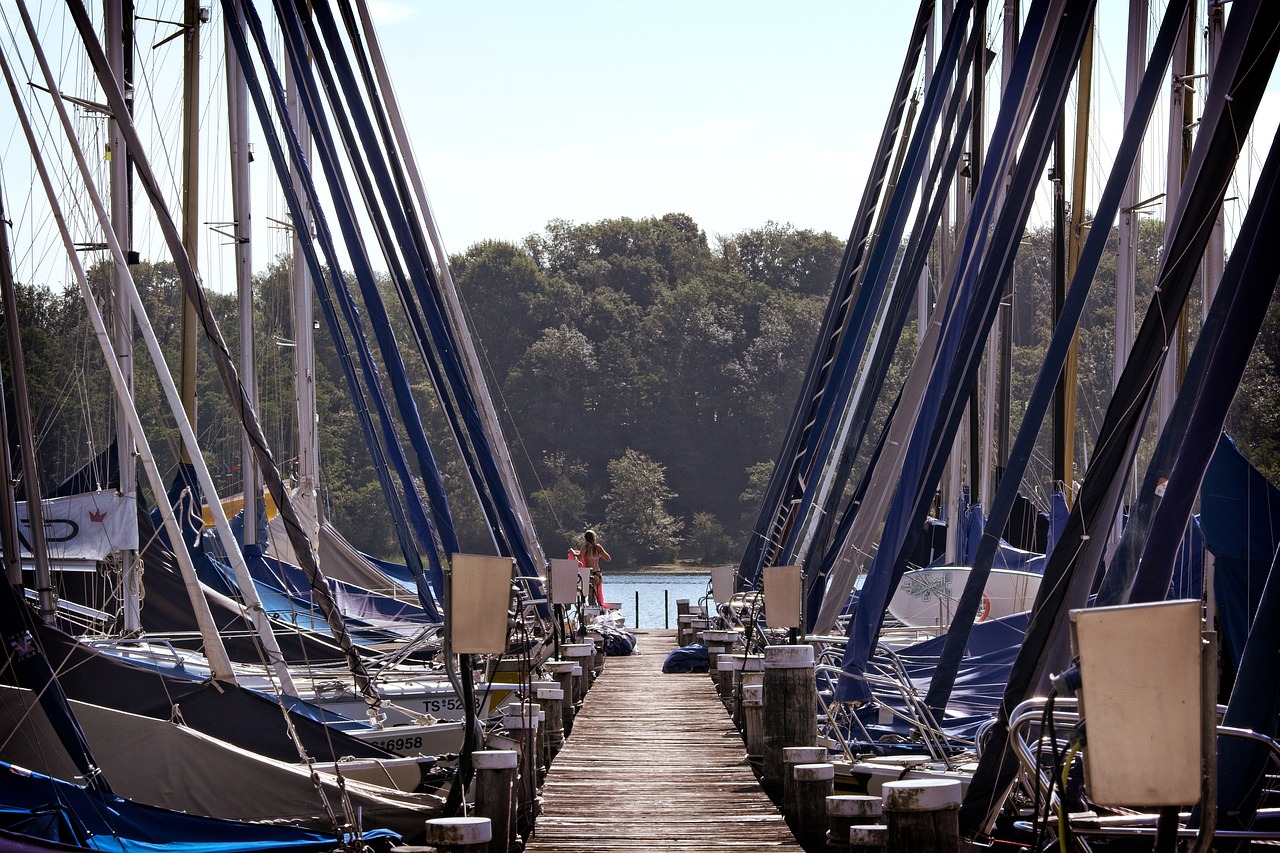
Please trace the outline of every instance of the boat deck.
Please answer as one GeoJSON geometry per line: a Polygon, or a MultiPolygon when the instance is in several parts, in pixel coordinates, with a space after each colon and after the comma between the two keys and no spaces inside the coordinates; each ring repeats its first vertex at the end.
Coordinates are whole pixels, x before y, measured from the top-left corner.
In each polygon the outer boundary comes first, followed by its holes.
{"type": "Polygon", "coordinates": [[[778,810],[764,792],[746,760],[744,744],[706,674],[662,674],[663,659],[675,646],[675,630],[639,630],[636,652],[628,657],[608,657],[604,672],[589,693],[571,734],[551,766],[543,788],[544,808],[527,843],[526,853],[567,853],[571,851],[802,851],[778,810]]]}

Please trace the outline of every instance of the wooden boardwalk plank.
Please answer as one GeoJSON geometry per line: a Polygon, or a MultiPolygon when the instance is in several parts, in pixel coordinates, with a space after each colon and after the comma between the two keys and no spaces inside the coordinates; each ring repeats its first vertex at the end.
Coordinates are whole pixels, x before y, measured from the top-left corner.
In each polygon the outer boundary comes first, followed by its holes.
{"type": "Polygon", "coordinates": [[[526,845],[526,853],[587,853],[591,851],[783,851],[797,853],[802,849],[746,762],[744,745],[706,674],[662,674],[662,662],[675,645],[675,631],[639,630],[635,655],[608,658],[603,675],[597,680],[575,722],[573,732],[552,765],[543,787],[543,810],[526,845]]]}

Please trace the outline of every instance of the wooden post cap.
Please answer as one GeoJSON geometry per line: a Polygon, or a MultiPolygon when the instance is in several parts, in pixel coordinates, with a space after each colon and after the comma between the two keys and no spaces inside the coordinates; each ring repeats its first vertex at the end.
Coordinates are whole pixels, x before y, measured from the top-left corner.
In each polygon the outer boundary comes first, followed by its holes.
{"type": "Polygon", "coordinates": [[[564,696],[564,691],[558,687],[554,688],[538,688],[536,698],[545,701],[550,701],[563,700],[564,696]]]}
{"type": "Polygon", "coordinates": [[[430,844],[438,846],[445,845],[467,845],[489,843],[492,838],[491,819],[483,817],[451,817],[426,820],[426,841],[430,844]]]}
{"type": "Polygon", "coordinates": [[[886,782],[883,787],[885,809],[903,812],[916,812],[935,811],[958,808],[961,802],[961,784],[959,780],[942,779],[918,779],[904,781],[886,782]]]}
{"type": "Polygon", "coordinates": [[[550,672],[554,674],[562,674],[571,673],[573,668],[578,665],[572,661],[562,660],[549,660],[542,665],[550,672]]]}
{"type": "Polygon", "coordinates": [[[581,643],[579,644],[567,644],[561,646],[561,651],[566,657],[573,658],[579,658],[593,656],[595,652],[595,647],[594,643],[581,643]]]}
{"type": "Polygon", "coordinates": [[[821,762],[826,757],[827,751],[825,747],[807,746],[796,746],[782,748],[784,763],[801,764],[809,764],[821,762]]]}
{"type": "Polygon", "coordinates": [[[740,662],[736,662],[733,658],[737,656],[727,654],[721,654],[717,656],[716,669],[721,672],[728,672],[740,669],[740,662]]]}
{"type": "Polygon", "coordinates": [[[762,704],[763,700],[763,685],[744,685],[742,689],[743,691],[743,704],[762,704]]]}
{"type": "Polygon", "coordinates": [[[518,764],[518,753],[513,750],[478,750],[472,753],[472,760],[474,768],[478,770],[494,770],[515,768],[518,764]]]}
{"type": "Polygon", "coordinates": [[[524,715],[517,716],[504,716],[502,720],[503,726],[509,730],[536,730],[538,727],[538,719],[535,714],[532,718],[524,715]]]}
{"type": "Polygon", "coordinates": [[[578,664],[574,664],[571,672],[574,677],[581,677],[583,674],[583,668],[578,664]]]}
{"type": "Polygon", "coordinates": [[[883,812],[883,802],[881,797],[870,795],[831,795],[826,798],[826,809],[828,815],[848,818],[855,817],[879,817],[883,812]]]}
{"type": "Polygon", "coordinates": [[[795,646],[767,646],[765,650],[764,663],[764,669],[800,669],[812,667],[814,663],[814,651],[811,645],[797,645],[795,646]]]}
{"type": "Polygon", "coordinates": [[[834,779],[834,765],[830,763],[806,763],[794,765],[793,776],[797,782],[818,782],[834,779]]]}
{"type": "Polygon", "coordinates": [[[888,827],[884,825],[855,825],[850,827],[849,841],[851,845],[876,846],[885,846],[887,842],[887,833],[888,827]]]}

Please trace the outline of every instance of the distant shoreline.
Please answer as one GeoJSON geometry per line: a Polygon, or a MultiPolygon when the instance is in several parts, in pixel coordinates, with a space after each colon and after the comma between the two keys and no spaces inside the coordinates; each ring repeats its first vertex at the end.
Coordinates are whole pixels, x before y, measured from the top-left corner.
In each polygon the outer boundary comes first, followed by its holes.
{"type": "Polygon", "coordinates": [[[710,575],[710,567],[679,565],[669,565],[625,567],[614,567],[606,565],[601,572],[606,579],[612,575],[631,574],[677,574],[710,575]]]}

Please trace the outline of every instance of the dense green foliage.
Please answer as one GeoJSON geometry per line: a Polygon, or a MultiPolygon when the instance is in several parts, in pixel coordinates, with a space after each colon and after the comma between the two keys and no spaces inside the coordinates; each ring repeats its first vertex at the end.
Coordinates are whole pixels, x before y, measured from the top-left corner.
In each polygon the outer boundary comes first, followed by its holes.
{"type": "MultiPolygon", "coordinates": [[[[736,560],[755,521],[844,248],[836,237],[773,224],[710,241],[689,216],[671,214],[642,220],[622,218],[581,225],[556,220],[521,244],[483,241],[452,259],[452,270],[547,555],[560,556],[594,526],[620,566],[686,559],[711,564],[736,560]]],[[[114,420],[101,358],[78,294],[24,285],[19,292],[24,344],[46,488],[110,443],[114,420]]],[[[379,555],[395,556],[395,538],[333,344],[322,330],[317,341],[318,409],[325,511],[355,544],[379,555]]],[[[291,475],[296,448],[288,266],[279,261],[258,277],[254,300],[261,421],[282,471],[291,475]]],[[[1050,331],[1049,233],[1035,229],[1025,236],[1016,271],[1011,421],[1016,430],[1050,331]]],[[[1076,469],[1082,471],[1109,399],[1114,343],[1114,254],[1103,259],[1080,336],[1076,469]]],[[[1229,425],[1244,450],[1272,479],[1280,478],[1280,311],[1274,305],[1229,425]]],[[[483,519],[402,317],[393,318],[427,432],[441,465],[464,549],[489,550],[483,519]]],[[[239,491],[239,434],[207,355],[201,358],[198,432],[220,490],[239,491]]],[[[177,365],[181,293],[171,265],[142,263],[133,268],[168,363],[177,365]]],[[[136,350],[137,397],[160,468],[172,477],[178,439],[141,343],[136,350]]],[[[1145,222],[1141,233],[1138,306],[1149,300],[1161,239],[1160,222],[1145,222]]],[[[233,353],[238,348],[234,296],[210,296],[233,353]]],[[[1048,483],[1049,431],[1042,429],[1038,458],[1023,483],[1032,491],[1048,483]]],[[[914,320],[903,335],[891,375],[900,384],[915,343],[914,320]]],[[[108,267],[93,269],[95,291],[106,294],[108,267]]],[[[1189,312],[1193,337],[1200,309],[1197,302],[1189,312]]],[[[1,353],[9,392],[8,355],[1,353]]]]}

